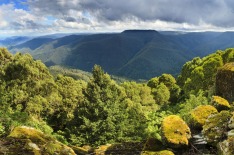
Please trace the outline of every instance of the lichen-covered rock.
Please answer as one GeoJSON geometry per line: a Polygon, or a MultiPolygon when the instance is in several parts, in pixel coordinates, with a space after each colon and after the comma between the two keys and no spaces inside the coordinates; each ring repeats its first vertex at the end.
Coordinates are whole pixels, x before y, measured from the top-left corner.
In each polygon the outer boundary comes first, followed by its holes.
{"type": "Polygon", "coordinates": [[[230,112],[226,111],[221,111],[220,113],[212,114],[208,117],[203,128],[202,132],[206,141],[210,144],[216,146],[216,144],[220,141],[224,140],[226,137],[228,129],[228,123],[231,117],[232,116],[230,112]]]}
{"type": "Polygon", "coordinates": [[[52,155],[56,154],[63,155],[75,155],[74,151],[69,147],[59,142],[52,137],[41,132],[33,128],[24,126],[20,126],[13,129],[13,130],[10,134],[5,140],[6,142],[1,146],[5,148],[6,148],[4,154],[7,154],[12,155],[20,152],[20,154],[26,154],[31,155],[29,154],[36,155],[45,155],[43,154],[52,155]]]}
{"type": "Polygon", "coordinates": [[[175,154],[171,151],[167,150],[164,150],[155,152],[149,151],[145,151],[141,152],[141,155],[173,155],[175,154]]]}
{"type": "Polygon", "coordinates": [[[222,97],[226,99],[231,103],[234,102],[234,70],[234,62],[230,63],[228,63],[226,64],[218,70],[216,77],[216,93],[217,95],[222,97]]]}
{"type": "Polygon", "coordinates": [[[230,109],[231,106],[230,106],[229,102],[225,99],[219,96],[214,96],[212,97],[212,101],[211,101],[213,106],[216,107],[217,110],[219,111],[226,110],[230,109]]]}
{"type": "Polygon", "coordinates": [[[217,113],[218,112],[216,108],[212,106],[208,105],[201,105],[197,107],[191,111],[191,113],[192,123],[197,127],[202,127],[205,123],[205,122],[208,117],[209,116],[214,113],[217,113]]]}
{"type": "Polygon", "coordinates": [[[234,113],[233,111],[232,116],[229,121],[228,124],[229,129],[234,129],[234,113]]]}
{"type": "Polygon", "coordinates": [[[218,154],[221,155],[233,155],[234,153],[234,138],[233,136],[229,136],[231,137],[228,137],[228,139],[223,141],[223,142],[218,143],[217,148],[218,146],[218,154]]]}
{"type": "Polygon", "coordinates": [[[184,147],[182,146],[187,146],[189,142],[188,140],[191,138],[191,134],[190,129],[188,126],[179,116],[175,115],[172,115],[165,117],[162,123],[162,138],[163,142],[171,147],[175,148],[184,147]]]}

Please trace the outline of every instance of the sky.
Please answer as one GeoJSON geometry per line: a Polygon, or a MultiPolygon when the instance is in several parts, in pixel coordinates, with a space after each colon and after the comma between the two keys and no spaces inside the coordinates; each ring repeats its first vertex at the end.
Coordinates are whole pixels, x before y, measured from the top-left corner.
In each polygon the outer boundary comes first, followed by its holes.
{"type": "Polygon", "coordinates": [[[164,31],[234,31],[234,0],[0,0],[0,36],[40,35],[58,33],[85,33],[89,32],[93,33],[104,32],[120,32],[127,29],[150,29],[164,31]]]}

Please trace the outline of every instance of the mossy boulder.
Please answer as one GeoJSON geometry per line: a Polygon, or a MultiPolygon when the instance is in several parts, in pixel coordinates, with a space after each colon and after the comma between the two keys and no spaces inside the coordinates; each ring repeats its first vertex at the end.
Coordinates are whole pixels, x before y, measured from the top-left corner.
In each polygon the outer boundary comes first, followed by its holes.
{"type": "Polygon", "coordinates": [[[74,151],[69,147],[59,142],[51,136],[47,135],[46,135],[42,132],[30,127],[23,126],[19,126],[19,127],[14,128],[12,132],[10,134],[5,140],[5,145],[4,143],[3,147],[7,148],[5,154],[10,154],[8,155],[19,153],[17,152],[22,152],[23,154],[42,155],[46,154],[49,155],[59,154],[60,155],[75,155],[74,151]]]}
{"type": "Polygon", "coordinates": [[[229,121],[228,124],[229,129],[234,129],[234,113],[233,111],[232,116],[229,121]]]}
{"type": "Polygon", "coordinates": [[[197,107],[191,111],[191,113],[192,123],[197,127],[202,127],[205,123],[205,122],[208,117],[209,116],[214,113],[217,113],[218,112],[216,108],[212,106],[208,105],[201,105],[197,107]]]}
{"type": "Polygon", "coordinates": [[[223,141],[227,136],[228,127],[228,123],[232,115],[231,114],[229,111],[221,111],[220,113],[212,114],[208,117],[206,121],[204,126],[203,127],[202,133],[206,141],[210,144],[216,146],[218,142],[223,141]]]}
{"type": "Polygon", "coordinates": [[[191,134],[190,129],[188,126],[179,116],[175,115],[169,115],[171,116],[167,116],[162,122],[162,125],[161,130],[162,128],[161,134],[162,132],[162,138],[163,142],[169,146],[174,148],[178,148],[183,147],[188,145],[189,141],[190,137],[191,139],[191,134]]]}
{"type": "Polygon", "coordinates": [[[158,151],[154,152],[150,151],[144,151],[140,154],[143,155],[173,155],[175,154],[171,151],[167,150],[161,150],[163,151],[158,151]]]}
{"type": "Polygon", "coordinates": [[[234,70],[234,62],[230,63],[228,63],[226,64],[218,70],[216,77],[216,93],[217,95],[222,97],[226,99],[231,103],[234,102],[234,70]]]}
{"type": "Polygon", "coordinates": [[[219,96],[214,96],[213,95],[212,100],[211,102],[213,106],[217,108],[218,111],[226,110],[230,109],[231,106],[230,106],[229,102],[225,99],[219,96]]]}
{"type": "Polygon", "coordinates": [[[234,137],[232,136],[230,137],[228,137],[228,139],[223,141],[223,142],[218,143],[217,148],[218,146],[218,154],[221,155],[233,155],[234,153],[234,137]]]}

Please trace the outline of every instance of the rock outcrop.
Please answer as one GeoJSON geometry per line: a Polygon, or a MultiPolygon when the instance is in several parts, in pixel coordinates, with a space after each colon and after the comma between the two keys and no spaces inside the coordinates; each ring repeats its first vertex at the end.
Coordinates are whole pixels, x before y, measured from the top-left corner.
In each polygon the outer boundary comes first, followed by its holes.
{"type": "Polygon", "coordinates": [[[63,155],[75,155],[75,152],[69,147],[59,142],[52,137],[53,136],[46,135],[42,132],[33,128],[25,126],[20,126],[15,128],[14,128],[10,135],[0,143],[0,154],[3,153],[3,154],[12,155],[18,154],[37,155],[52,155],[56,154],[63,155]]]}
{"type": "Polygon", "coordinates": [[[234,102],[234,62],[230,63],[228,63],[226,64],[218,70],[216,77],[216,95],[220,96],[226,99],[231,103],[234,102]]]}

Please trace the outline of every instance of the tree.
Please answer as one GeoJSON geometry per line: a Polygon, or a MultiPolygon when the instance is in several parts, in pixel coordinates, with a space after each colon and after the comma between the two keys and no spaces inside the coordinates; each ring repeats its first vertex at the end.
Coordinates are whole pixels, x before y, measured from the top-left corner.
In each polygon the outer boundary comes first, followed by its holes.
{"type": "Polygon", "coordinates": [[[109,142],[112,142],[121,138],[124,136],[123,133],[126,117],[127,117],[125,112],[126,106],[124,103],[125,95],[122,89],[112,80],[108,74],[104,73],[100,66],[95,65],[92,72],[93,77],[87,85],[87,88],[83,91],[85,99],[83,103],[77,106],[76,114],[73,120],[73,124],[71,127],[71,131],[77,138],[75,143],[96,145],[105,144],[109,142]]]}
{"type": "Polygon", "coordinates": [[[152,90],[152,94],[154,95],[154,98],[157,104],[162,105],[163,105],[169,102],[170,96],[170,92],[168,88],[162,83],[161,83],[157,86],[158,87],[152,90]]]}
{"type": "Polygon", "coordinates": [[[73,78],[61,75],[58,75],[55,82],[58,86],[58,92],[61,99],[59,103],[57,103],[57,107],[55,107],[53,115],[49,118],[49,122],[52,127],[53,125],[53,129],[56,131],[60,130],[64,130],[69,122],[74,118],[74,110],[78,107],[80,103],[82,103],[84,99],[84,94],[83,96],[82,89],[84,89],[86,87],[86,83],[84,81],[80,80],[74,80],[73,78]]]}

